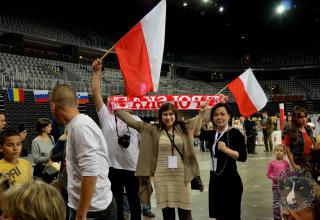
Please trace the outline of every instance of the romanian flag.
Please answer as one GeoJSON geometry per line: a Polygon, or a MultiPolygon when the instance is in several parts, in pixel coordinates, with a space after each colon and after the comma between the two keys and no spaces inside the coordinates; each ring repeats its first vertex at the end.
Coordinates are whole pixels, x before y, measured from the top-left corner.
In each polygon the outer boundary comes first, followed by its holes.
{"type": "Polygon", "coordinates": [[[9,88],[7,89],[8,97],[9,101],[14,102],[24,102],[24,89],[18,88],[9,88]]]}

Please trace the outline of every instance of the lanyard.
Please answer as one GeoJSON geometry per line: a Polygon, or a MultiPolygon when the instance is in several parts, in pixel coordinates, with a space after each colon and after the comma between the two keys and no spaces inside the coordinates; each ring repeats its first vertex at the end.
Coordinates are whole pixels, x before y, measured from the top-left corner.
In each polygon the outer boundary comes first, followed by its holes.
{"type": "Polygon", "coordinates": [[[218,142],[225,132],[229,130],[229,126],[227,124],[227,126],[224,130],[220,135],[218,138],[219,131],[218,133],[216,130],[215,136],[215,140],[212,146],[212,152],[214,157],[215,153],[216,146],[218,142]]]}
{"type": "Polygon", "coordinates": [[[165,131],[171,143],[171,145],[172,157],[174,154],[173,153],[175,145],[174,140],[174,128],[172,133],[173,135],[172,136],[172,140],[171,137],[167,131],[166,129],[165,131]]]}

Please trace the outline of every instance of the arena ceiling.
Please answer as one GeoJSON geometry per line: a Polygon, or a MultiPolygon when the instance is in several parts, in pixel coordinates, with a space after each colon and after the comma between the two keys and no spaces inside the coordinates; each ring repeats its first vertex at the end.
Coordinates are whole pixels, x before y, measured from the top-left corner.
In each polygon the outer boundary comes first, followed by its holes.
{"type": "MultiPolygon", "coordinates": [[[[319,45],[320,33],[320,0],[314,0],[206,0],[167,0],[166,48],[182,50],[203,51],[211,52],[216,51],[230,51],[251,52],[257,49],[266,49],[284,47],[298,47],[306,45],[319,45]],[[288,9],[280,15],[275,12],[276,8],[282,1],[288,9]],[[182,5],[187,2],[187,6],[182,5]]],[[[44,5],[30,1],[13,6],[7,3],[1,6],[0,12],[13,13],[20,16],[27,16],[50,19],[65,23],[75,23],[80,26],[89,26],[109,33],[113,40],[117,40],[122,36],[160,1],[158,0],[107,0],[103,1],[82,1],[61,3],[57,1],[46,2],[44,5]]]]}

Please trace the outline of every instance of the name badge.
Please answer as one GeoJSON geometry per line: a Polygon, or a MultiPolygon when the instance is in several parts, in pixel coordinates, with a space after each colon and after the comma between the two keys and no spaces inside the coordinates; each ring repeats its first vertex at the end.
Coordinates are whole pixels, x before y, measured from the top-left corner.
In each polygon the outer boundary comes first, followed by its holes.
{"type": "Polygon", "coordinates": [[[168,168],[170,169],[174,169],[178,168],[177,156],[168,156],[168,168]]]}
{"type": "Polygon", "coordinates": [[[217,158],[213,157],[212,156],[212,160],[211,169],[212,171],[216,171],[217,169],[217,158]]]}

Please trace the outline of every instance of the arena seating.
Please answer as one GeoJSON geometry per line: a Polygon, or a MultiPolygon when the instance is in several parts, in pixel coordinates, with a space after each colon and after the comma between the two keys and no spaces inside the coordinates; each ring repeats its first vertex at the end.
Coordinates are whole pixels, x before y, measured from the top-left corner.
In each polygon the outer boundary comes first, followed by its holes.
{"type": "MultiPolygon", "coordinates": [[[[250,66],[254,68],[273,67],[311,66],[320,64],[320,55],[312,48],[310,49],[287,49],[285,51],[262,52],[259,54],[255,54],[255,58],[247,60],[248,56],[237,56],[226,54],[207,55],[194,53],[186,55],[185,53],[177,51],[165,51],[164,56],[164,62],[171,63],[177,63],[181,65],[192,66],[214,69],[234,69],[245,68],[250,66]]],[[[75,25],[71,25],[42,20],[38,20],[27,18],[17,17],[1,14],[0,15],[0,31],[22,34],[59,42],[69,45],[81,46],[99,49],[110,49],[114,43],[106,34],[95,31],[89,27],[85,28],[80,28],[75,25]]]]}

